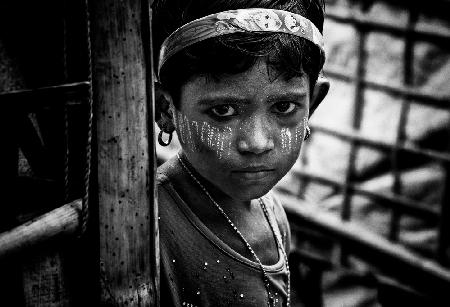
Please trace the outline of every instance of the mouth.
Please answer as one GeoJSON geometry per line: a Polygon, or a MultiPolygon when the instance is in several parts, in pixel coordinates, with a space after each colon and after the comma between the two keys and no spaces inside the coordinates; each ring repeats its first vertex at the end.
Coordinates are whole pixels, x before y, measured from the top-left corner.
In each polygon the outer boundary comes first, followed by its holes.
{"type": "Polygon", "coordinates": [[[274,171],[274,169],[269,169],[265,167],[248,167],[246,168],[239,169],[237,170],[233,170],[231,173],[233,177],[236,177],[240,179],[247,180],[260,180],[272,175],[274,171]]]}

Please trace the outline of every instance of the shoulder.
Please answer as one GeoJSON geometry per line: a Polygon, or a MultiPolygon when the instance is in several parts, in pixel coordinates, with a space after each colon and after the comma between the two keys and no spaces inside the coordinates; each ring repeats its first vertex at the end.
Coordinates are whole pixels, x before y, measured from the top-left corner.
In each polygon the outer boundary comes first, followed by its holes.
{"type": "Polygon", "coordinates": [[[274,192],[270,190],[270,192],[263,196],[262,198],[268,209],[272,211],[273,213],[282,237],[283,242],[285,245],[286,251],[289,251],[290,245],[290,240],[291,236],[289,223],[283,206],[281,202],[274,192]]]}
{"type": "MultiPolygon", "coordinates": [[[[176,157],[170,159],[163,164],[158,167],[156,177],[156,183],[158,199],[160,214],[163,215],[165,211],[172,210],[176,207],[175,203],[179,197],[176,186],[176,175],[179,170],[177,170],[177,161],[176,157]]],[[[172,214],[168,214],[169,216],[172,214]]]]}
{"type": "Polygon", "coordinates": [[[281,202],[273,191],[269,191],[269,193],[268,193],[262,197],[263,201],[266,203],[267,207],[272,209],[277,219],[283,219],[287,224],[287,219],[285,211],[281,202]]]}
{"type": "Polygon", "coordinates": [[[178,163],[176,156],[175,156],[164,163],[158,167],[156,177],[156,183],[158,187],[160,187],[168,184],[172,181],[176,174],[177,173],[178,163]]]}

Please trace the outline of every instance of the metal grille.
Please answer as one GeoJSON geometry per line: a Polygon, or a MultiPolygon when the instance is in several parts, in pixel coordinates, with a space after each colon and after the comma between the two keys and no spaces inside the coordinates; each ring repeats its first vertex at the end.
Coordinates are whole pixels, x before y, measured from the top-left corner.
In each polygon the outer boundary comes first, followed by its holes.
{"type": "MultiPolygon", "coordinates": [[[[450,233],[450,140],[450,126],[445,136],[438,141],[445,143],[444,150],[434,149],[408,141],[406,133],[409,112],[413,104],[430,107],[442,112],[450,113],[450,96],[422,91],[415,87],[415,76],[414,65],[416,44],[420,42],[430,43],[450,53],[450,31],[429,31],[417,26],[423,3],[399,2],[407,10],[407,22],[404,27],[371,20],[360,11],[350,16],[333,11],[328,10],[325,21],[351,26],[355,31],[357,58],[354,72],[348,73],[325,65],[324,75],[332,81],[337,80],[354,86],[351,129],[337,131],[319,123],[310,126],[314,136],[319,134],[338,139],[348,144],[350,149],[346,163],[345,177],[341,180],[325,176],[305,168],[297,170],[295,174],[299,176],[302,183],[311,182],[329,187],[342,196],[339,218],[343,225],[356,219],[352,216],[352,198],[358,195],[371,200],[372,204],[388,210],[390,217],[389,229],[387,239],[392,242],[389,261],[396,264],[396,257],[402,253],[395,254],[396,243],[401,243],[399,237],[402,219],[406,217],[413,217],[437,228],[437,242],[431,256],[432,262],[442,267],[423,280],[441,280],[448,284],[450,273],[444,267],[449,267],[450,233]],[[370,33],[386,34],[403,42],[401,83],[396,85],[385,82],[374,81],[367,77],[367,40],[370,33]],[[414,200],[403,192],[404,185],[401,166],[405,156],[439,164],[444,171],[442,186],[435,189],[442,191],[439,206],[432,206],[427,202],[414,200]],[[400,104],[398,123],[394,141],[378,140],[365,136],[361,130],[367,90],[375,90],[396,98],[400,104]],[[365,188],[358,183],[356,162],[358,157],[358,150],[368,148],[384,153],[388,158],[392,180],[390,192],[378,192],[365,188]]],[[[327,224],[325,219],[313,220],[315,216],[301,213],[290,211],[288,206],[287,210],[294,233],[300,229],[302,234],[312,236],[314,240],[322,240],[323,230],[333,238],[344,239],[340,248],[341,264],[346,264],[349,255],[355,254],[352,250],[360,248],[361,252],[355,253],[359,256],[367,252],[364,246],[364,238],[357,239],[358,233],[351,234],[351,227],[346,230],[341,229],[333,223],[327,224]],[[312,228],[306,231],[308,224],[312,228]]],[[[428,273],[423,273],[424,263],[412,261],[406,266],[417,267],[409,272],[412,279],[420,279],[428,273]]],[[[446,1],[431,1],[426,10],[448,10],[450,3],[446,1]]],[[[327,270],[327,264],[317,263],[317,259],[312,260],[322,270],[327,270]]],[[[316,297],[312,299],[315,305],[322,304],[321,299],[316,297]]],[[[375,251],[378,247],[372,241],[370,250],[375,251]]],[[[320,275],[314,274],[313,279],[320,282],[320,275]]],[[[313,289],[310,293],[318,293],[313,289]]],[[[379,262],[386,258],[380,257],[379,262]]]]}
{"type": "MultiPolygon", "coordinates": [[[[416,9],[410,8],[407,28],[396,27],[354,17],[344,17],[328,12],[327,19],[340,23],[353,24],[358,34],[356,38],[358,47],[358,56],[355,75],[351,75],[331,70],[325,70],[325,75],[332,79],[340,80],[354,84],[355,88],[352,130],[347,132],[340,132],[321,126],[311,126],[313,132],[331,135],[351,144],[345,181],[341,182],[315,174],[302,171],[301,175],[311,180],[335,187],[342,190],[343,200],[341,218],[345,220],[351,220],[351,199],[353,195],[358,194],[372,199],[377,204],[391,208],[391,219],[389,239],[397,242],[400,220],[405,214],[439,224],[439,241],[436,252],[436,259],[443,264],[447,263],[445,252],[449,245],[449,230],[450,219],[448,206],[450,189],[449,176],[450,153],[445,151],[438,151],[421,147],[405,142],[405,128],[408,118],[409,107],[413,103],[431,106],[439,108],[444,112],[450,112],[450,97],[424,93],[415,89],[412,83],[413,76],[412,65],[414,55],[413,51],[415,42],[419,40],[427,40],[444,45],[450,43],[450,35],[442,33],[432,33],[414,29],[418,17],[416,9]],[[402,195],[402,182],[398,165],[400,153],[423,157],[443,164],[446,172],[443,194],[441,198],[440,210],[433,209],[425,203],[415,201],[402,195]],[[403,38],[405,42],[403,57],[403,84],[399,86],[388,85],[366,80],[365,78],[366,56],[365,47],[367,35],[371,31],[384,32],[403,38]],[[395,144],[366,138],[359,133],[364,105],[364,91],[368,88],[380,90],[401,98],[401,110],[395,144]],[[355,166],[357,152],[360,147],[371,147],[390,154],[391,170],[394,179],[391,192],[387,194],[378,193],[360,188],[354,184],[355,166]]],[[[446,141],[450,144],[450,140],[446,141]]]]}

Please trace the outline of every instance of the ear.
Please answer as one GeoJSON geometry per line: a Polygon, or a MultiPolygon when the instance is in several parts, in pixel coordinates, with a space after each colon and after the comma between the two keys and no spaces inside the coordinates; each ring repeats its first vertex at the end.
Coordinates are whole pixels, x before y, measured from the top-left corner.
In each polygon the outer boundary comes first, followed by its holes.
{"type": "Polygon", "coordinates": [[[310,108],[309,117],[313,114],[315,110],[325,97],[327,94],[329,90],[330,86],[330,82],[324,77],[319,75],[318,79],[315,84],[310,102],[310,108]]]}
{"type": "Polygon", "coordinates": [[[163,87],[160,83],[155,83],[155,116],[156,122],[161,130],[167,133],[171,133],[175,130],[175,126],[173,120],[173,114],[172,109],[173,105],[173,101],[172,97],[169,92],[165,89],[163,87]]]}

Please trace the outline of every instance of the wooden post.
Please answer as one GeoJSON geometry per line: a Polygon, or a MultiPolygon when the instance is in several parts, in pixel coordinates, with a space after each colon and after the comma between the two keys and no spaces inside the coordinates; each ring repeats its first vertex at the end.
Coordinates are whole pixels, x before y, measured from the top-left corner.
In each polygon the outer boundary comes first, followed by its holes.
{"type": "Polygon", "coordinates": [[[150,80],[151,70],[148,51],[151,46],[145,46],[145,42],[149,42],[149,9],[147,1],[129,1],[97,0],[91,2],[91,27],[95,112],[97,139],[97,162],[99,226],[101,305],[114,306],[156,306],[157,262],[157,219],[154,189],[154,177],[153,114],[151,104],[153,93],[150,80]]]}

